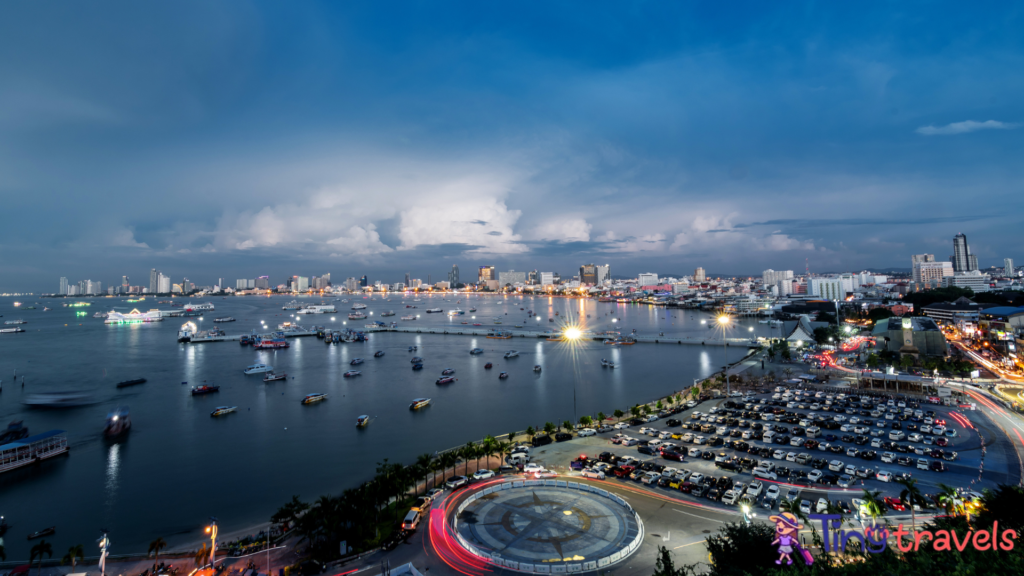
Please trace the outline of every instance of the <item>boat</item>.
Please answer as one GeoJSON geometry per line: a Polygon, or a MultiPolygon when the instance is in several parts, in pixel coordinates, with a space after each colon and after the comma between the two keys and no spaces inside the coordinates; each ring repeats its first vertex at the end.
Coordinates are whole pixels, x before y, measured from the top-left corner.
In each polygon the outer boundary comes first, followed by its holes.
{"type": "Polygon", "coordinates": [[[472,355],[477,355],[481,354],[485,351],[484,350],[479,348],[475,348],[470,351],[471,356],[472,355]]]}
{"type": "Polygon", "coordinates": [[[431,308],[426,310],[426,313],[444,313],[443,309],[439,308],[431,308]]]}
{"type": "Polygon", "coordinates": [[[417,398],[412,401],[410,408],[412,410],[417,410],[427,406],[431,403],[431,398],[417,398]]]}
{"type": "Polygon", "coordinates": [[[131,422],[128,407],[119,407],[107,414],[106,425],[104,429],[104,434],[108,437],[113,437],[128,432],[131,427],[131,422]]]}
{"type": "Polygon", "coordinates": [[[474,323],[471,325],[476,326],[482,326],[482,324],[480,323],[474,323]]]}
{"type": "Polygon", "coordinates": [[[211,417],[215,417],[225,415],[236,411],[238,407],[234,406],[220,406],[211,412],[211,417]]]}
{"type": "Polygon", "coordinates": [[[192,387],[190,391],[191,395],[202,395],[217,392],[219,391],[220,386],[214,385],[208,385],[205,384],[201,385],[192,387]]]}
{"type": "Polygon", "coordinates": [[[407,315],[401,317],[401,320],[405,321],[409,321],[416,320],[416,316],[414,315],[407,315]]]}
{"type": "Polygon", "coordinates": [[[456,381],[456,379],[454,378],[445,376],[438,379],[435,383],[435,384],[440,385],[452,383],[456,381]]]}
{"type": "Polygon", "coordinates": [[[350,308],[353,310],[362,310],[367,308],[368,307],[364,304],[360,303],[356,303],[350,308]]]}
{"type": "Polygon", "coordinates": [[[380,315],[383,317],[387,317],[394,316],[397,314],[392,310],[388,310],[390,311],[384,312],[380,315]]]}
{"type": "Polygon", "coordinates": [[[215,308],[213,304],[209,302],[203,303],[195,304],[189,303],[184,305],[183,310],[187,312],[198,312],[214,310],[215,308]]]}
{"type": "Polygon", "coordinates": [[[282,310],[299,310],[303,306],[294,300],[283,306],[282,305],[282,310]]]}
{"type": "Polygon", "coordinates": [[[273,336],[275,337],[261,337],[254,343],[253,347],[256,349],[280,349],[289,348],[289,345],[283,337],[273,336]]]}
{"type": "Polygon", "coordinates": [[[301,402],[303,404],[311,404],[319,402],[327,399],[327,395],[323,393],[314,393],[306,396],[304,398],[301,402]]]}
{"type": "Polygon", "coordinates": [[[120,382],[115,386],[118,388],[123,388],[138,385],[148,381],[144,378],[137,378],[120,382]]]}
{"type": "Polygon", "coordinates": [[[22,328],[18,327],[15,327],[11,328],[4,328],[0,329],[0,333],[22,333],[26,331],[22,328]]]}
{"type": "Polygon", "coordinates": [[[273,367],[266,364],[259,363],[248,366],[246,369],[242,370],[244,374],[253,374],[271,372],[273,371],[273,367]]]}
{"type": "Polygon", "coordinates": [[[368,425],[370,417],[367,415],[362,415],[357,418],[357,427],[365,427],[368,425]]]}
{"type": "Polygon", "coordinates": [[[418,350],[418,346],[410,346],[408,349],[408,351],[414,351],[418,350]]]}
{"type": "Polygon", "coordinates": [[[384,322],[376,321],[364,325],[365,328],[370,329],[378,329],[386,327],[386,325],[384,322]]]}
{"type": "Polygon", "coordinates": [[[601,364],[602,367],[613,368],[615,368],[615,364],[605,359],[602,359],[601,364]]]}
{"type": "Polygon", "coordinates": [[[19,440],[28,436],[29,435],[29,431],[27,427],[23,425],[23,421],[19,420],[15,421],[12,421],[4,432],[0,433],[0,445],[19,440]]]}
{"type": "Polygon", "coordinates": [[[108,314],[105,312],[97,312],[92,316],[95,318],[107,318],[108,314]]]}
{"type": "Polygon", "coordinates": [[[249,335],[242,335],[239,340],[240,345],[245,346],[252,344],[252,341],[249,335]]]}
{"type": "Polygon", "coordinates": [[[462,321],[461,324],[463,325],[467,325],[470,323],[467,321],[462,321]]]}
{"type": "Polygon", "coordinates": [[[283,380],[287,380],[287,374],[276,374],[272,372],[267,372],[263,379],[264,382],[267,382],[283,380]]]}
{"type": "Polygon", "coordinates": [[[472,313],[474,313],[478,310],[475,308],[470,308],[469,312],[472,313]]]}
{"type": "Polygon", "coordinates": [[[336,307],[333,305],[310,305],[298,310],[296,314],[319,314],[336,313],[336,307]]]}
{"type": "Polygon", "coordinates": [[[450,368],[446,368],[446,369],[442,371],[442,375],[449,375],[455,373],[455,369],[450,368]]]}
{"type": "Polygon", "coordinates": [[[367,315],[361,312],[354,312],[348,314],[348,319],[351,320],[358,320],[367,318],[367,315]]]}
{"type": "Polygon", "coordinates": [[[421,363],[416,363],[412,365],[412,369],[415,370],[419,370],[423,369],[423,364],[421,363]]]}
{"type": "Polygon", "coordinates": [[[383,357],[385,354],[385,352],[381,350],[374,352],[374,357],[377,358],[383,357]]]}
{"type": "Polygon", "coordinates": [[[448,315],[451,316],[463,315],[465,312],[457,308],[452,310],[448,311],[448,315]]]}
{"type": "Polygon", "coordinates": [[[193,322],[190,321],[183,324],[178,333],[178,342],[190,342],[193,337],[197,334],[198,330],[197,325],[193,322]]]}
{"type": "Polygon", "coordinates": [[[507,379],[509,375],[508,374],[507,372],[501,372],[499,375],[499,379],[507,379]]]}
{"type": "Polygon", "coordinates": [[[508,359],[511,358],[518,357],[519,353],[515,350],[509,350],[504,354],[504,358],[508,359]]]}
{"type": "Polygon", "coordinates": [[[55,532],[55,528],[56,527],[52,526],[47,528],[34,532],[28,535],[27,539],[30,540],[47,536],[53,535],[55,532]]]}
{"type": "Polygon", "coordinates": [[[51,311],[51,308],[47,307],[44,306],[43,310],[44,312],[49,311],[51,311]]]}
{"type": "Polygon", "coordinates": [[[28,322],[26,321],[21,319],[17,319],[15,320],[9,320],[4,322],[5,325],[16,325],[25,324],[28,322]]]}
{"type": "Polygon", "coordinates": [[[518,328],[522,328],[525,326],[521,325],[516,325],[513,327],[518,328]]]}
{"type": "Polygon", "coordinates": [[[23,404],[30,406],[41,408],[69,408],[87,405],[94,403],[92,396],[88,392],[72,391],[66,391],[64,392],[54,392],[38,393],[26,395],[23,404]]]}
{"type": "Polygon", "coordinates": [[[488,362],[484,367],[486,369],[490,369],[493,367],[492,363],[488,362]]]}
{"type": "MultiPolygon", "coordinates": [[[[40,461],[68,453],[68,445],[65,430],[52,430],[41,434],[24,437],[0,446],[0,473],[26,466],[38,464],[40,461]]],[[[36,537],[30,534],[30,538],[36,537]]]]}
{"type": "Polygon", "coordinates": [[[423,361],[424,360],[420,357],[416,356],[411,359],[410,362],[415,363],[419,363],[423,361]]]}
{"type": "Polygon", "coordinates": [[[355,370],[349,370],[351,371],[347,371],[342,375],[345,377],[352,377],[356,376],[361,375],[361,371],[355,370]]]}
{"type": "Polygon", "coordinates": [[[234,322],[237,320],[232,317],[224,317],[222,318],[218,318],[214,319],[215,324],[216,323],[221,323],[234,322]]]}
{"type": "Polygon", "coordinates": [[[364,360],[360,358],[354,358],[350,363],[350,365],[357,365],[361,364],[365,361],[364,360]]]}
{"type": "Polygon", "coordinates": [[[533,371],[538,373],[542,371],[542,369],[541,365],[536,365],[533,367],[533,371]]]}

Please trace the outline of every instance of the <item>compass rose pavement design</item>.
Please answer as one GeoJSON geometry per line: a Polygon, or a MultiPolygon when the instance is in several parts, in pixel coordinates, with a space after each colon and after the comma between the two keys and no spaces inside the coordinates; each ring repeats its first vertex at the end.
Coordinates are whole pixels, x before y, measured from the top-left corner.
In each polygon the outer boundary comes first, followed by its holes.
{"type": "Polygon", "coordinates": [[[530,563],[596,560],[621,550],[637,536],[639,528],[631,512],[609,499],[590,493],[553,487],[531,487],[492,493],[482,497],[466,508],[459,517],[458,530],[461,535],[482,550],[497,553],[508,560],[530,563]]]}

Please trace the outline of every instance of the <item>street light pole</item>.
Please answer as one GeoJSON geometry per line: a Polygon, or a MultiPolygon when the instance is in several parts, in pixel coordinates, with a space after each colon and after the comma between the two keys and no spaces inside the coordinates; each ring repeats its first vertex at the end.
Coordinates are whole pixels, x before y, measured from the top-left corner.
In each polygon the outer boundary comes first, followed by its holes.
{"type": "Polygon", "coordinates": [[[101,576],[105,576],[105,561],[108,555],[109,541],[106,529],[101,529],[103,536],[99,540],[99,547],[101,551],[99,566],[101,570],[101,576]]]}
{"type": "Polygon", "coordinates": [[[211,517],[211,524],[206,530],[211,536],[210,566],[211,570],[215,570],[216,537],[218,533],[217,520],[215,517],[211,517]]]}

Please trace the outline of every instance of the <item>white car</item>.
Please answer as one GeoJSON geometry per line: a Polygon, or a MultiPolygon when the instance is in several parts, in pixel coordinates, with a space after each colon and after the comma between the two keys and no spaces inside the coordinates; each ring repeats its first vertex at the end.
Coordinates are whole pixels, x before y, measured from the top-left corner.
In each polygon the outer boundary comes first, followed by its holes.
{"type": "Polygon", "coordinates": [[[641,479],[641,482],[645,484],[652,484],[657,482],[661,477],[660,473],[654,472],[646,472],[641,479]]]}
{"type": "Polygon", "coordinates": [[[809,515],[811,512],[811,503],[807,500],[801,500],[799,508],[805,515],[809,515]]]}
{"type": "Polygon", "coordinates": [[[829,470],[835,472],[841,472],[845,466],[843,462],[838,460],[834,460],[829,462],[829,470]]]}
{"type": "Polygon", "coordinates": [[[692,442],[694,437],[695,436],[691,433],[682,434],[681,441],[688,443],[692,442]]]}
{"type": "Polygon", "coordinates": [[[782,450],[777,450],[772,454],[772,458],[776,459],[777,460],[784,460],[786,457],[786,452],[782,450]]]}
{"type": "Polygon", "coordinates": [[[932,433],[932,426],[927,424],[925,424],[920,427],[920,432],[923,433],[928,433],[928,434],[932,433]]]}
{"type": "Polygon", "coordinates": [[[807,478],[810,482],[818,482],[823,475],[823,471],[815,469],[809,472],[807,478]]]}
{"type": "Polygon", "coordinates": [[[590,469],[584,469],[581,473],[582,476],[586,478],[605,480],[605,475],[603,471],[590,469]]]}
{"type": "Polygon", "coordinates": [[[891,463],[895,461],[896,457],[895,453],[889,452],[884,452],[880,458],[882,462],[887,463],[891,463]]]}
{"type": "Polygon", "coordinates": [[[879,470],[876,474],[876,479],[882,482],[892,482],[893,477],[892,473],[883,470],[879,470]]]}
{"type": "Polygon", "coordinates": [[[662,440],[653,439],[648,442],[648,446],[652,448],[652,449],[656,449],[662,444],[662,440]]]}
{"type": "Polygon", "coordinates": [[[582,428],[576,433],[580,437],[584,437],[596,435],[598,433],[594,429],[588,428],[582,428]]]}
{"type": "Polygon", "coordinates": [[[613,426],[613,428],[618,430],[627,429],[630,425],[626,422],[619,422],[613,426]]]}
{"type": "Polygon", "coordinates": [[[642,427],[637,431],[641,434],[648,435],[652,432],[654,431],[654,429],[649,427],[642,427]]]}
{"type": "Polygon", "coordinates": [[[658,420],[659,418],[657,415],[653,414],[646,416],[646,422],[650,423],[658,420]]]}
{"type": "Polygon", "coordinates": [[[528,463],[524,468],[524,473],[538,472],[544,470],[544,469],[540,464],[536,463],[528,463]]]}
{"type": "Polygon", "coordinates": [[[775,484],[771,484],[768,488],[765,493],[765,499],[772,499],[777,500],[781,493],[779,486],[775,484]]]}
{"type": "Polygon", "coordinates": [[[700,484],[704,477],[702,473],[696,472],[690,476],[688,481],[694,484],[700,484]]]}
{"type": "Polygon", "coordinates": [[[693,447],[695,448],[690,448],[688,452],[688,456],[693,458],[697,458],[701,457],[702,452],[703,451],[699,448],[693,447]]]}
{"type": "Polygon", "coordinates": [[[753,477],[758,478],[762,478],[768,480],[777,480],[778,478],[777,474],[773,471],[771,471],[766,468],[758,467],[753,470],[752,473],[753,477]]]}
{"type": "Polygon", "coordinates": [[[492,470],[486,469],[482,469],[484,470],[479,470],[471,476],[475,480],[481,480],[491,478],[495,476],[495,474],[492,470]]]}
{"type": "Polygon", "coordinates": [[[657,437],[662,440],[663,440],[667,439],[671,437],[673,433],[670,431],[665,430],[659,433],[657,437]]]}
{"type": "Polygon", "coordinates": [[[907,439],[911,442],[920,442],[922,441],[924,437],[922,434],[916,432],[910,434],[907,439]]]}
{"type": "Polygon", "coordinates": [[[697,444],[698,445],[703,445],[707,442],[706,438],[702,435],[698,435],[693,438],[693,443],[697,444]]]}
{"type": "Polygon", "coordinates": [[[728,505],[735,505],[739,497],[738,493],[735,490],[731,489],[726,491],[722,498],[721,503],[728,505]]]}
{"type": "Polygon", "coordinates": [[[823,498],[819,498],[816,504],[816,512],[819,514],[824,513],[828,508],[829,503],[827,499],[823,498]]]}
{"type": "Polygon", "coordinates": [[[945,426],[939,425],[935,425],[937,426],[933,426],[931,433],[935,435],[943,435],[946,430],[945,426]]]}
{"type": "Polygon", "coordinates": [[[790,452],[786,454],[785,460],[789,462],[795,462],[797,457],[796,453],[792,452],[790,452]]]}

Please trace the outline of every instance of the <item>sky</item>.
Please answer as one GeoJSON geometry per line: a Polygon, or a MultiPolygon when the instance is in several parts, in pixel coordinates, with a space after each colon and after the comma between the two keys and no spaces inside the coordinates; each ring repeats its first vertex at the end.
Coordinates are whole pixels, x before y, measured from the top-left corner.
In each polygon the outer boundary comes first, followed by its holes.
{"type": "Polygon", "coordinates": [[[268,274],[274,284],[293,274],[402,281],[405,273],[440,281],[454,263],[467,279],[479,265],[576,274],[581,263],[608,263],[617,278],[648,272],[689,275],[699,265],[712,274],[759,274],[764,268],[821,271],[909,268],[911,253],[949,257],[954,234],[964,232],[984,268],[1010,256],[1024,264],[1024,74],[1024,6],[1015,3],[871,2],[174,2],[47,3],[11,0],[0,9],[0,291],[55,291],[59,277],[147,284],[150,267],[203,284],[268,274]]]}

